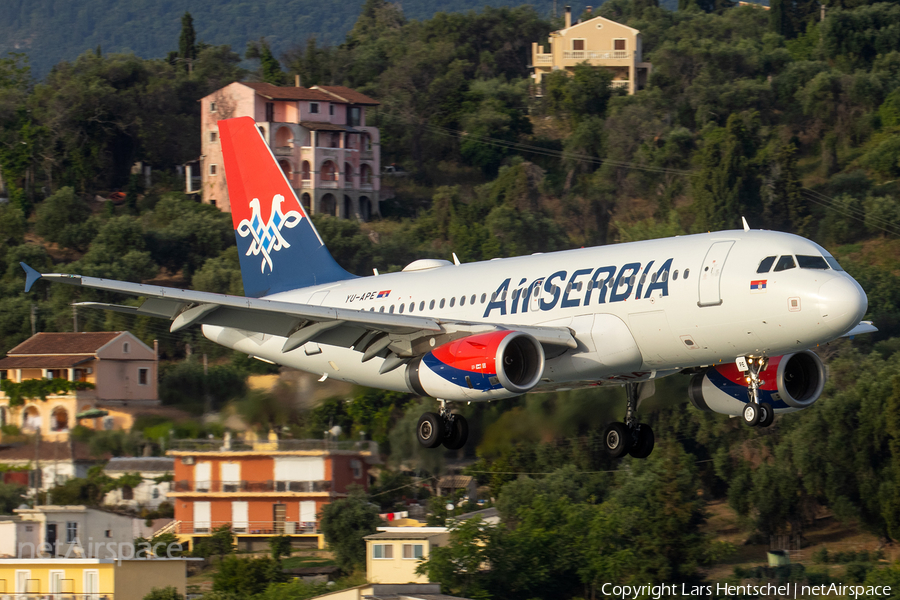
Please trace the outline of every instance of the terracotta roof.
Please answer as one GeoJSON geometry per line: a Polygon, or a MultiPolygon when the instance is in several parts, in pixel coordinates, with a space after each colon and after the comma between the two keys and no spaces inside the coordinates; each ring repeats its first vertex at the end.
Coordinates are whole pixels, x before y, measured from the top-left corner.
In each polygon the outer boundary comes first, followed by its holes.
{"type": "Polygon", "coordinates": [[[73,354],[92,355],[99,349],[124,332],[84,332],[78,333],[68,332],[66,333],[38,333],[9,351],[7,355],[60,355],[73,354]]]}
{"type": "Polygon", "coordinates": [[[93,360],[93,356],[77,355],[43,355],[39,356],[9,356],[0,360],[0,369],[5,370],[27,368],[36,368],[49,369],[68,368],[73,367],[81,363],[93,360]]]}
{"type": "Polygon", "coordinates": [[[340,99],[352,104],[375,105],[379,105],[379,102],[363,94],[345,86],[313,86],[313,89],[323,90],[329,94],[337,97],[340,99]]]}
{"type": "Polygon", "coordinates": [[[470,476],[460,475],[447,475],[449,476],[444,476],[439,479],[438,486],[442,488],[454,488],[456,489],[469,487],[474,479],[470,476]]]}
{"type": "Polygon", "coordinates": [[[424,532],[416,531],[417,527],[408,527],[409,531],[399,532],[381,532],[365,536],[364,539],[369,540],[426,540],[436,536],[444,535],[447,532],[424,532]]]}
{"type": "MultiPolygon", "coordinates": [[[[89,461],[100,462],[109,458],[109,454],[102,458],[98,458],[91,456],[88,443],[74,441],[71,446],[68,442],[55,442],[41,441],[39,448],[39,459],[43,461],[64,460],[71,460],[73,456],[72,450],[74,450],[74,459],[80,461],[89,461]]],[[[35,444],[30,442],[25,444],[5,447],[0,448],[0,463],[17,460],[22,461],[35,461],[35,444]]]]}
{"type": "Polygon", "coordinates": [[[278,100],[306,100],[330,102],[334,101],[333,97],[321,91],[302,87],[284,86],[278,86],[267,83],[259,82],[242,82],[242,84],[253,89],[259,94],[268,98],[278,100]]]}

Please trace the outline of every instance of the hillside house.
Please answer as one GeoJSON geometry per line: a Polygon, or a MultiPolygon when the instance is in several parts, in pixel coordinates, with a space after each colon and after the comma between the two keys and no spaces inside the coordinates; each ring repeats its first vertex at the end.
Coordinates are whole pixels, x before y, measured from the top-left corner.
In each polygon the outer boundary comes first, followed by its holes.
{"type": "Polygon", "coordinates": [[[599,16],[572,25],[571,7],[565,6],[565,28],[549,33],[549,44],[545,47],[536,42],[532,44],[532,77],[537,95],[542,95],[542,79],[553,71],[564,70],[572,73],[576,65],[585,63],[593,67],[608,69],[614,74],[611,86],[625,88],[630,95],[646,86],[653,64],[643,61],[641,35],[638,30],[599,16]]]}
{"type": "Polygon", "coordinates": [[[18,383],[32,379],[62,379],[93,384],[93,388],[48,395],[46,401],[39,398],[24,398],[24,404],[15,405],[5,393],[0,393],[0,425],[12,424],[29,434],[39,431],[46,440],[66,439],[70,429],[77,424],[79,414],[92,415],[80,421],[84,426],[107,429],[127,429],[131,427],[135,410],[142,406],[158,405],[157,386],[158,361],[156,350],[147,346],[130,332],[38,333],[9,351],[0,361],[0,379],[18,383]]]}
{"type": "Polygon", "coordinates": [[[367,108],[379,105],[377,101],[344,86],[327,86],[300,87],[298,81],[296,86],[277,86],[266,83],[235,82],[201,99],[201,122],[202,150],[200,164],[202,201],[231,212],[217,124],[220,119],[249,116],[255,119],[259,129],[305,209],[312,214],[322,213],[365,221],[379,213],[380,173],[380,151],[379,130],[367,124],[367,108]]]}
{"type": "Polygon", "coordinates": [[[174,475],[174,459],[170,457],[114,457],[109,461],[104,469],[105,474],[115,479],[131,473],[138,473],[142,478],[141,483],[133,488],[125,487],[108,492],[104,498],[104,504],[119,507],[132,509],[147,508],[153,510],[157,509],[162,503],[167,501],[172,484],[169,480],[174,475]]]}
{"type": "Polygon", "coordinates": [[[367,442],[337,442],[325,440],[279,440],[273,432],[266,439],[245,441],[219,440],[177,440],[167,455],[175,458],[173,487],[169,495],[176,511],[172,529],[182,541],[193,545],[197,538],[208,536],[215,528],[230,523],[240,547],[248,549],[265,548],[270,536],[287,534],[298,545],[308,542],[324,547],[318,527],[318,516],[324,506],[337,498],[347,497],[349,486],[356,484],[367,490],[369,465],[378,461],[377,445],[367,442]]]}

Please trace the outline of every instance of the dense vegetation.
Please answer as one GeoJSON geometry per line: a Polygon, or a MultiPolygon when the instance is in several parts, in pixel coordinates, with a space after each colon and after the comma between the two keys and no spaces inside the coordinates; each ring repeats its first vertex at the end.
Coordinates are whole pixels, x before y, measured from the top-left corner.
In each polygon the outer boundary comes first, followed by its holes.
{"type": "MultiPolygon", "coordinates": [[[[740,517],[749,541],[785,533],[800,542],[818,514],[829,512],[888,543],[900,539],[900,241],[900,41],[900,6],[854,0],[829,4],[821,21],[818,3],[777,1],[769,12],[724,1],[684,1],[678,11],[663,10],[652,0],[609,0],[599,13],[642,30],[645,58],[655,65],[648,88],[631,97],[610,89],[607,75],[585,67],[550,77],[539,99],[528,93],[529,46],[556,27],[531,8],[496,8],[411,21],[396,4],[368,0],[343,43],[324,46],[314,40],[277,57],[267,41],[255,39],[249,54],[260,68],[246,73],[229,47],[201,45],[185,34],[168,61],[90,51],[35,82],[20,55],[0,62],[0,166],[10,188],[11,203],[0,206],[0,348],[7,349],[29,336],[31,307],[36,305],[38,330],[70,330],[72,300],[123,301],[98,292],[40,284],[24,295],[20,259],[36,267],[240,294],[240,277],[229,217],[180,194],[172,167],[198,153],[196,98],[241,77],[351,85],[383,102],[370,119],[382,129],[382,161],[402,164],[411,177],[383,181],[394,197],[383,204],[384,219],[366,225],[319,216],[314,221],[339,262],[355,273],[394,270],[417,258],[458,256],[465,261],[735,227],[743,214],[753,227],[793,231],[822,243],[865,288],[879,333],[819,349],[832,374],[823,397],[811,410],[781,418],[769,430],[744,429],[736,420],[686,409],[684,376],[662,380],[647,419],[657,432],[658,448],[648,461],[612,462],[601,450],[602,423],[620,417],[618,390],[561,392],[465,408],[473,438],[461,454],[478,460],[468,471],[488,487],[505,520],[498,528],[476,523],[456,527],[453,544],[438,551],[424,568],[449,589],[473,597],[561,598],[594,595],[598,582],[700,581],[708,564],[730,550],[702,535],[707,501],[722,500],[740,517]],[[129,170],[138,159],[154,166],[156,174],[149,189],[129,170]],[[115,188],[128,192],[121,206],[92,199],[115,188]],[[177,57],[197,56],[190,72],[177,57]],[[487,553],[496,569],[481,571],[487,553]]],[[[252,364],[206,342],[194,332],[169,334],[164,323],[117,314],[80,312],[81,329],[130,328],[145,341],[160,338],[165,359],[194,358],[167,365],[161,383],[163,401],[201,411],[231,406],[251,425],[316,436],[336,425],[354,439],[362,431],[380,443],[390,465],[408,465],[427,481],[441,473],[447,454],[421,451],[410,433],[426,399],[365,389],[302,412],[275,393],[248,392],[242,381],[252,364]],[[201,351],[213,359],[207,372],[196,358],[201,351]]],[[[221,432],[221,427],[148,420],[128,434],[108,433],[91,440],[96,449],[132,452],[149,443],[160,451],[174,426],[179,437],[221,432]]],[[[407,474],[386,470],[368,499],[388,509],[419,493],[407,474]]],[[[355,497],[333,508],[337,531],[353,530],[357,540],[371,528],[372,507],[355,497]]],[[[848,578],[897,582],[898,569],[875,569],[872,555],[846,570],[848,578]]],[[[339,549],[348,571],[359,559],[359,544],[339,549]]],[[[800,570],[781,574],[796,579],[829,576],[800,570]]]]}

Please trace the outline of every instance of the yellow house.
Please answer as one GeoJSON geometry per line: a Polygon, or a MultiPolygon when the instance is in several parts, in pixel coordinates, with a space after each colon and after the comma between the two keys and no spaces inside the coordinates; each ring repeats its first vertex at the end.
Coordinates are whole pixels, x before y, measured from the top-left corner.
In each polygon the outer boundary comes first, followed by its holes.
{"type": "Polygon", "coordinates": [[[366,545],[366,569],[368,582],[385,584],[428,583],[428,576],[416,574],[416,570],[422,560],[427,560],[432,548],[449,543],[449,534],[446,527],[385,527],[379,528],[380,532],[365,537],[366,545]]]}
{"type": "Polygon", "coordinates": [[[101,600],[141,600],[155,588],[173,586],[183,595],[186,591],[186,559],[141,559],[123,560],[87,558],[79,559],[20,559],[0,559],[0,595],[15,594],[29,594],[35,597],[50,597],[54,594],[64,594],[101,600]]]}
{"type": "Polygon", "coordinates": [[[594,67],[607,69],[613,72],[612,86],[626,88],[631,95],[646,85],[653,64],[643,61],[641,35],[638,30],[599,16],[572,25],[571,9],[568,5],[565,9],[565,28],[550,33],[548,47],[544,48],[536,42],[532,44],[532,58],[533,78],[537,91],[542,89],[541,83],[544,76],[556,70],[572,71],[576,65],[586,63],[594,67]]]}

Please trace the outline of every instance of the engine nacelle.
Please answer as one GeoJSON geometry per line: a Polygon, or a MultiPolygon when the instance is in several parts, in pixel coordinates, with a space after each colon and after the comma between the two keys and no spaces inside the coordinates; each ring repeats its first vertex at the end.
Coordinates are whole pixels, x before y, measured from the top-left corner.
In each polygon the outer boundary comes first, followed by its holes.
{"type": "MultiPolygon", "coordinates": [[[[821,396],[826,378],[824,366],[817,355],[808,350],[769,359],[766,369],[761,374],[760,401],[769,403],[778,413],[791,412],[809,407],[821,396]]],[[[691,404],[701,410],[739,416],[748,401],[748,384],[746,377],[733,362],[712,367],[693,376],[688,390],[691,404]]]]}
{"type": "Polygon", "coordinates": [[[407,382],[411,391],[420,395],[449,400],[471,401],[507,398],[526,393],[536,386],[544,371],[545,357],[542,346],[532,335],[517,331],[497,331],[469,336],[440,346],[409,364],[406,371],[407,382]]]}

